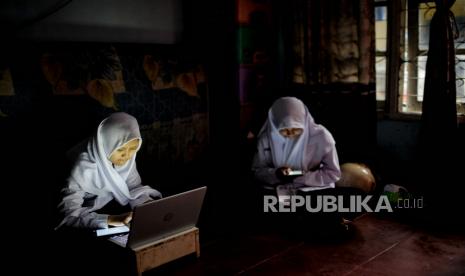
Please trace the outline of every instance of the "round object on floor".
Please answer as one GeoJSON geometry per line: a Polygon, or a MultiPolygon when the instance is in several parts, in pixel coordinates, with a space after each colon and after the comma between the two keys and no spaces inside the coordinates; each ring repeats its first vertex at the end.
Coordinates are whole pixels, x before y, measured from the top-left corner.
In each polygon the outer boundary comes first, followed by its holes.
{"type": "Polygon", "coordinates": [[[368,193],[374,190],[376,183],[375,179],[370,169],[366,165],[357,163],[345,163],[341,165],[341,178],[336,183],[336,187],[347,187],[356,188],[368,193]]]}

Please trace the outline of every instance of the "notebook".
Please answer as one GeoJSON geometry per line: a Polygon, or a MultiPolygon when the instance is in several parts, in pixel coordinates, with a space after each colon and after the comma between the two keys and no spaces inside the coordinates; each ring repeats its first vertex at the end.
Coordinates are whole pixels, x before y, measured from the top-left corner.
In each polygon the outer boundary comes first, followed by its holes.
{"type": "Polygon", "coordinates": [[[182,232],[191,229],[196,226],[206,191],[206,186],[191,190],[137,206],[133,211],[133,216],[129,227],[114,227],[102,230],[118,233],[118,231],[129,231],[128,233],[111,236],[109,240],[121,246],[137,250],[153,244],[162,239],[182,232]]]}

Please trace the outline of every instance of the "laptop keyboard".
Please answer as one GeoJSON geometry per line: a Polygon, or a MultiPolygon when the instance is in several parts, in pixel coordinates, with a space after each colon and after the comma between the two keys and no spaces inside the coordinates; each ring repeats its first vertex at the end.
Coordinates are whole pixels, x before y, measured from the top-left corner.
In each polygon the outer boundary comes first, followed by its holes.
{"type": "Polygon", "coordinates": [[[126,246],[128,238],[129,233],[125,233],[127,234],[116,235],[109,238],[109,240],[110,240],[124,247],[126,246]]]}

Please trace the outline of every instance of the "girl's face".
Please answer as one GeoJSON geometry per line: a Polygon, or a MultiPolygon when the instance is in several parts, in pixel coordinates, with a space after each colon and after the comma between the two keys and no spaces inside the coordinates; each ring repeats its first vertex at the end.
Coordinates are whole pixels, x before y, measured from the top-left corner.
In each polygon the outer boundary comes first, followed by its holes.
{"type": "Polygon", "coordinates": [[[284,129],[280,129],[279,132],[283,137],[288,138],[294,138],[299,136],[303,133],[303,129],[301,128],[282,128],[284,129]]]}
{"type": "Polygon", "coordinates": [[[138,139],[133,139],[115,150],[108,159],[116,166],[120,166],[124,165],[128,161],[135,155],[139,147],[140,140],[138,139]]]}

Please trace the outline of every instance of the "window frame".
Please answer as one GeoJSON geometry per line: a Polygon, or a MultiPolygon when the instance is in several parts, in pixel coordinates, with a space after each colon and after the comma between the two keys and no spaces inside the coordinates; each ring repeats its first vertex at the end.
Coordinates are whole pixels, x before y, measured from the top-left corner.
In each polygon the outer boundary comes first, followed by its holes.
{"type": "MultiPolygon", "coordinates": [[[[418,27],[418,12],[420,3],[431,2],[427,0],[414,1],[410,0],[374,0],[374,7],[386,6],[387,10],[387,31],[386,54],[386,72],[385,101],[377,101],[377,106],[382,108],[378,108],[378,119],[387,119],[411,121],[416,121],[420,120],[422,113],[409,113],[401,112],[399,106],[400,102],[399,99],[401,95],[399,94],[401,61],[401,31],[401,16],[403,7],[408,7],[408,27],[415,23],[418,27]]],[[[408,41],[409,53],[409,59],[420,51],[418,44],[418,35],[419,29],[416,28],[414,40],[412,41],[417,41],[416,46],[412,46],[416,43],[411,43],[412,40],[408,41]]],[[[465,114],[457,114],[457,121],[462,124],[465,123],[465,114]]],[[[464,54],[465,51],[461,50],[459,54],[464,54]]],[[[407,84],[410,86],[414,84],[407,84]]]]}
{"type": "MultiPolygon", "coordinates": [[[[389,16],[391,12],[388,7],[389,1],[387,0],[376,0],[374,3],[374,8],[381,7],[386,7],[386,11],[387,15],[386,20],[386,29],[387,27],[386,34],[386,40],[385,51],[378,51],[375,47],[375,59],[379,57],[385,57],[385,66],[386,64],[385,73],[385,92],[384,90],[385,96],[385,100],[383,101],[377,101],[377,109],[380,113],[385,111],[385,107],[386,97],[387,97],[389,93],[387,93],[388,87],[387,88],[388,76],[388,62],[389,58],[388,54],[389,48],[389,26],[390,22],[389,20],[389,16]]],[[[375,62],[376,64],[376,59],[375,62]]]]}

